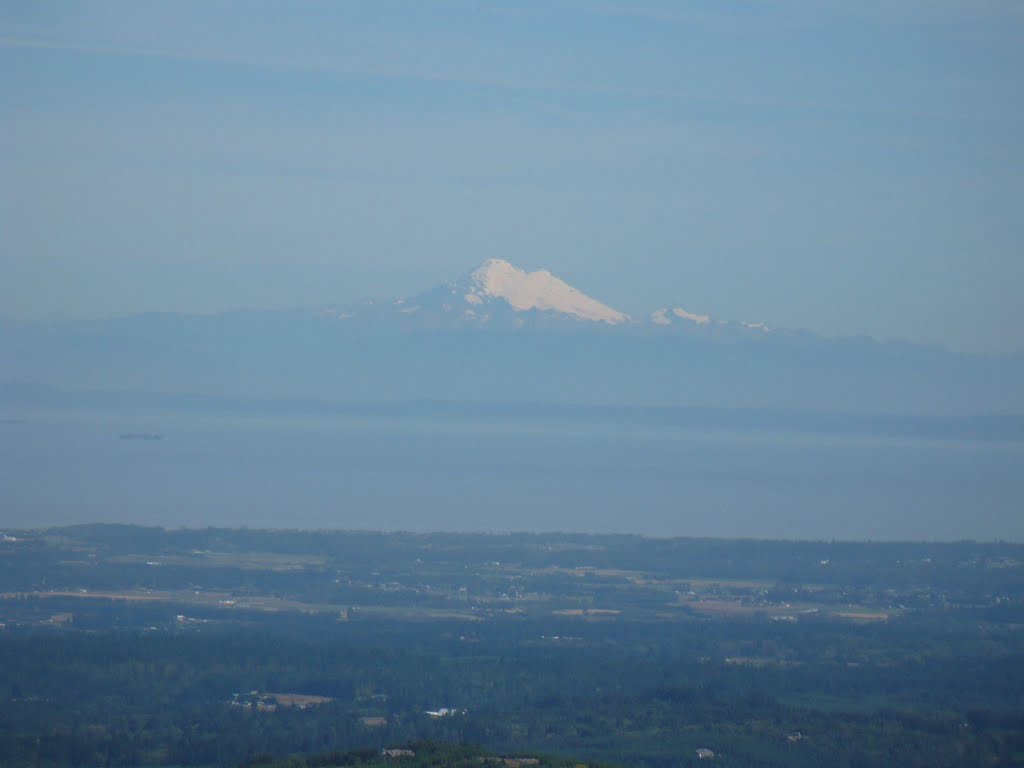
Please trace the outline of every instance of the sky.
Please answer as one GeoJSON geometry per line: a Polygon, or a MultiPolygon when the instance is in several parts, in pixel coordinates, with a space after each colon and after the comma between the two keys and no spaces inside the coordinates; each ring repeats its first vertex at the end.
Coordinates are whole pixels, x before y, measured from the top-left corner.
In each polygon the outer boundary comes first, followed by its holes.
{"type": "Polygon", "coordinates": [[[417,293],[496,256],[528,269],[545,268],[615,308],[640,316],[667,304],[721,317],[845,336],[866,334],[986,352],[1024,351],[1024,5],[1014,0],[873,2],[659,2],[614,0],[518,2],[56,2],[0,0],[0,315],[16,319],[245,308],[295,308],[417,293]]]}

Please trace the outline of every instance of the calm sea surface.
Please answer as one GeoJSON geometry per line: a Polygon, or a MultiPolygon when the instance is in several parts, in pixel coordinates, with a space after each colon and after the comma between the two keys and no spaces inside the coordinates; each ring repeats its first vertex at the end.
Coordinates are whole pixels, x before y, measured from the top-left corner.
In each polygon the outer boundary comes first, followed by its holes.
{"type": "Polygon", "coordinates": [[[335,416],[269,417],[105,411],[36,413],[0,421],[0,527],[29,527],[99,521],[181,526],[500,531],[521,530],[625,532],[662,535],[832,539],[1024,539],[1024,443],[1012,441],[894,438],[719,429],[690,429],[624,425],[452,419],[397,420],[335,416]],[[124,439],[132,433],[160,434],[160,440],[124,439]]]}

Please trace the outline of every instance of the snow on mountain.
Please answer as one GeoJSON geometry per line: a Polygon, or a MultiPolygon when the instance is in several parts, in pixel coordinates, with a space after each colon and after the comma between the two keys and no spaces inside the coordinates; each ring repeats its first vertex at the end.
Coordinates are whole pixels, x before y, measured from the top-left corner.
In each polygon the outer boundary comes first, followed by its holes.
{"type": "Polygon", "coordinates": [[[469,328],[512,329],[527,327],[553,327],[567,322],[613,326],[631,323],[629,316],[604,304],[574,288],[545,270],[526,272],[501,259],[490,259],[459,279],[441,284],[423,293],[389,302],[362,301],[356,304],[321,310],[318,314],[363,327],[417,329],[465,329],[469,328]]]}
{"type": "Polygon", "coordinates": [[[700,325],[705,325],[709,323],[711,319],[709,315],[705,314],[702,315],[690,312],[682,308],[677,307],[672,310],[673,314],[678,318],[685,319],[700,325]]]}
{"type": "Polygon", "coordinates": [[[652,313],[650,318],[652,323],[663,326],[672,324],[673,317],[691,322],[697,325],[706,325],[712,322],[710,315],[694,313],[679,307],[673,308],[659,308],[652,313]]]}
{"type": "Polygon", "coordinates": [[[501,259],[490,259],[470,274],[469,287],[463,297],[470,305],[482,305],[488,298],[504,300],[515,310],[520,312],[530,310],[550,311],[571,316],[577,319],[614,325],[629,322],[628,316],[586,295],[545,270],[526,272],[501,259]]]}
{"type": "Polygon", "coordinates": [[[764,322],[748,322],[742,321],[736,322],[712,318],[709,314],[703,314],[692,312],[681,307],[661,307],[650,314],[649,321],[652,325],[663,327],[673,326],[684,330],[697,328],[716,329],[714,332],[719,334],[724,333],[730,334],[738,332],[746,334],[752,332],[772,333],[772,329],[764,322]]]}
{"type": "Polygon", "coordinates": [[[634,321],[630,316],[587,295],[545,270],[525,271],[502,259],[490,259],[456,280],[443,283],[425,292],[406,298],[383,302],[366,301],[343,307],[322,310],[320,314],[366,328],[418,330],[423,329],[488,329],[551,328],[579,324],[606,328],[615,326],[650,327],[683,333],[744,334],[770,331],[764,323],[730,322],[675,306],[658,308],[648,318],[634,321]]]}

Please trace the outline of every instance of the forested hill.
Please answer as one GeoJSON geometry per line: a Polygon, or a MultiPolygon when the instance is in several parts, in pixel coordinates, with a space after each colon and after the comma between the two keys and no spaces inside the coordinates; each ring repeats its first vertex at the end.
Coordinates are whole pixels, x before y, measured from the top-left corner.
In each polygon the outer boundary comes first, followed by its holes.
{"type": "Polygon", "coordinates": [[[474,745],[427,742],[421,742],[406,746],[399,746],[381,749],[363,749],[308,756],[296,756],[280,759],[258,757],[244,763],[240,768],[596,768],[597,764],[587,764],[571,758],[540,755],[497,755],[474,745]]]}
{"type": "Polygon", "coordinates": [[[115,525],[0,532],[0,764],[3,768],[311,766],[417,768],[421,766],[495,768],[577,765],[505,756],[552,754],[639,768],[697,765],[777,768],[1020,765],[1024,747],[1024,545],[1004,543],[878,543],[739,541],[547,534],[513,535],[152,529],[115,525]],[[469,748],[416,747],[425,743],[480,744],[493,754],[469,748]],[[381,763],[385,749],[412,749],[381,763]]]}

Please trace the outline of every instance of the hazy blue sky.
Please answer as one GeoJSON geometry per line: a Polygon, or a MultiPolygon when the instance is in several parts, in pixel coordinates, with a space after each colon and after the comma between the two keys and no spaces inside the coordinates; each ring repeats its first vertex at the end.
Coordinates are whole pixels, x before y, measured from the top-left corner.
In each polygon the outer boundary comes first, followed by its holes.
{"type": "Polygon", "coordinates": [[[530,268],[545,267],[614,306],[638,314],[669,302],[722,317],[843,334],[909,338],[967,349],[1020,349],[1024,331],[1024,5],[1015,0],[891,2],[460,2],[2,2],[0,13],[0,313],[17,317],[317,305],[362,297],[408,294],[459,274],[491,256],[530,268]]]}

